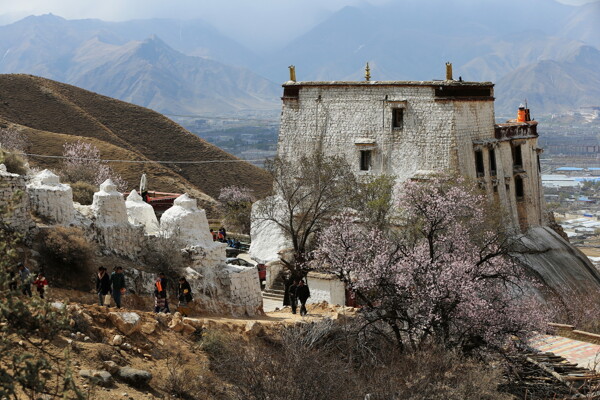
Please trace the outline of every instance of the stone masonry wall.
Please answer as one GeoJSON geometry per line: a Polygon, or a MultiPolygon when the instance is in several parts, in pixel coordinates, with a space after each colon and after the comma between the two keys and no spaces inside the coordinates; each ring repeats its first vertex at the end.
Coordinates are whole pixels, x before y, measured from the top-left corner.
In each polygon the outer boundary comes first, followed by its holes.
{"type": "Polygon", "coordinates": [[[345,288],[344,283],[339,280],[336,276],[320,273],[310,272],[307,277],[306,282],[309,287],[311,295],[307,302],[308,304],[324,302],[334,305],[345,305],[345,288]]]}
{"type": "Polygon", "coordinates": [[[6,167],[0,163],[0,217],[3,224],[17,232],[23,234],[27,234],[35,225],[30,216],[30,206],[29,199],[26,193],[26,187],[24,178],[19,175],[6,172],[6,167]]]}
{"type": "Polygon", "coordinates": [[[34,213],[45,220],[59,224],[68,224],[73,222],[75,213],[73,202],[72,190],[70,186],[59,182],[59,177],[48,170],[44,170],[36,175],[27,186],[27,191],[32,209],[34,213]]]}
{"type": "MultiPolygon", "coordinates": [[[[511,217],[510,221],[516,227],[526,219],[526,226],[537,226],[543,223],[543,202],[540,189],[540,179],[537,167],[536,138],[527,139],[523,149],[525,201],[516,203],[514,193],[511,147],[495,141],[493,96],[481,98],[439,97],[435,95],[435,83],[387,84],[374,82],[371,86],[359,83],[337,84],[298,84],[298,97],[284,97],[277,155],[294,159],[321,149],[328,155],[343,155],[359,175],[386,174],[395,176],[398,184],[410,178],[432,172],[458,173],[469,178],[476,179],[474,147],[476,143],[487,143],[484,148],[494,145],[497,149],[498,174],[495,182],[487,171],[483,184],[492,199],[496,196],[511,217]],[[371,170],[360,171],[360,150],[372,150],[371,170]],[[401,128],[393,128],[393,108],[403,108],[403,123],[401,128]]],[[[486,169],[489,170],[489,157],[486,149],[484,153],[486,169]]]]}

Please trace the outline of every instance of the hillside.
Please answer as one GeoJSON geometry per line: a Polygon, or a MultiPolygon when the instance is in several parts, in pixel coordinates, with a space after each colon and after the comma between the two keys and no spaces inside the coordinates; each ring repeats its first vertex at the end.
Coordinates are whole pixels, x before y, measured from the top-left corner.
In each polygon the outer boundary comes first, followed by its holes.
{"type": "MultiPolygon", "coordinates": [[[[178,190],[188,182],[196,189],[216,198],[222,187],[235,184],[253,189],[257,195],[263,195],[271,188],[268,176],[263,170],[244,162],[192,134],[162,115],[148,109],[123,102],[72,86],[34,76],[9,74],[0,76],[0,120],[30,128],[29,134],[32,138],[31,152],[50,155],[61,155],[64,135],[79,136],[102,141],[101,148],[103,156],[113,159],[139,159],[169,161],[221,161],[216,163],[196,164],[165,164],[161,167],[156,164],[112,164],[135,187],[142,171],[149,173],[158,180],[148,180],[152,190],[178,190]]],[[[55,162],[47,159],[31,160],[42,168],[56,166],[55,162]]]]}

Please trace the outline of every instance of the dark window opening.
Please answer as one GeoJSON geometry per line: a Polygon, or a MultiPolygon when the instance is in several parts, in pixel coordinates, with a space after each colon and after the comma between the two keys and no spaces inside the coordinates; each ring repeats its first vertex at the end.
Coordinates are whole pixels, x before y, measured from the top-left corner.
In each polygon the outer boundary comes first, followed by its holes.
{"type": "Polygon", "coordinates": [[[370,150],[362,150],[360,153],[360,170],[363,171],[367,171],[371,169],[371,159],[372,151],[370,150]]]}
{"type": "Polygon", "coordinates": [[[498,193],[498,186],[496,185],[493,186],[493,191],[494,193],[498,193]]]}
{"type": "Polygon", "coordinates": [[[492,94],[490,86],[483,86],[475,85],[477,86],[466,85],[446,86],[440,85],[435,88],[435,96],[438,97],[491,97],[492,94]]]}
{"type": "Polygon", "coordinates": [[[497,174],[496,158],[494,149],[490,149],[489,152],[490,175],[491,176],[496,176],[497,174]]]}
{"type": "Polygon", "coordinates": [[[393,129],[402,129],[403,127],[403,111],[405,111],[401,108],[395,108],[393,109],[392,120],[392,125],[393,129]]]}
{"type": "Polygon", "coordinates": [[[475,153],[475,157],[476,169],[477,177],[483,177],[485,174],[484,165],[483,152],[480,150],[476,150],[475,153]]]}
{"type": "Polygon", "coordinates": [[[510,186],[509,184],[505,184],[505,190],[507,194],[507,197],[510,192],[510,186]]]}
{"type": "Polygon", "coordinates": [[[295,98],[299,97],[299,93],[300,87],[298,86],[291,86],[287,87],[284,87],[284,91],[283,96],[285,98],[295,98]]]}
{"type": "Polygon", "coordinates": [[[523,167],[522,156],[522,152],[521,145],[517,145],[512,147],[513,163],[513,168],[516,169],[522,169],[523,167]]]}
{"type": "Polygon", "coordinates": [[[541,172],[541,170],[540,157],[538,153],[537,158],[537,162],[538,172],[541,172]]]}
{"type": "Polygon", "coordinates": [[[521,202],[524,198],[524,190],[523,179],[519,176],[515,176],[515,192],[516,200],[521,202]]]}

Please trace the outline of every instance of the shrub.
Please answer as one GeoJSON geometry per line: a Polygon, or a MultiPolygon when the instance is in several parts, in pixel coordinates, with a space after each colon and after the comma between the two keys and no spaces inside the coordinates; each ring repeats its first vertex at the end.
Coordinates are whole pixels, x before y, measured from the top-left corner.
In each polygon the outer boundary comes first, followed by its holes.
{"type": "Polygon", "coordinates": [[[93,201],[93,196],[97,189],[95,185],[82,181],[78,181],[78,182],[71,184],[73,195],[73,201],[79,203],[83,205],[91,205],[93,201]]]}
{"type": "Polygon", "coordinates": [[[8,172],[17,174],[22,175],[26,175],[28,171],[26,159],[23,155],[13,152],[0,151],[0,162],[6,166],[8,172]]]}
{"type": "Polygon", "coordinates": [[[46,230],[43,235],[44,252],[47,257],[56,263],[58,263],[64,268],[71,271],[84,270],[90,265],[90,262],[94,255],[96,249],[94,245],[87,240],[82,229],[75,227],[68,227],[58,226],[46,230]]]}
{"type": "Polygon", "coordinates": [[[218,335],[207,338],[203,348],[209,355],[212,370],[235,387],[236,397],[251,400],[265,399],[298,400],[325,399],[334,400],[435,399],[510,399],[509,395],[499,393],[497,389],[501,378],[501,368],[493,369],[476,360],[467,358],[457,352],[430,343],[419,350],[402,352],[376,332],[383,324],[376,329],[357,331],[361,324],[350,323],[346,326],[330,321],[319,322],[286,327],[281,332],[281,339],[276,342],[255,342],[251,344],[237,340],[228,340],[218,335]]]}

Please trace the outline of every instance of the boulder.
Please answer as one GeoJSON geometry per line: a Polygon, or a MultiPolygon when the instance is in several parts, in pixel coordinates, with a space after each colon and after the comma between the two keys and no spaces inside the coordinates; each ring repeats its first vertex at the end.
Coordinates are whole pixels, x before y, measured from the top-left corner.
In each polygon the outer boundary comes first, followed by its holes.
{"type": "Polygon", "coordinates": [[[119,367],[114,361],[104,361],[103,364],[103,366],[109,373],[114,374],[118,373],[119,367]]]}
{"type": "Polygon", "coordinates": [[[115,327],[125,335],[130,335],[140,330],[141,326],[141,317],[137,313],[133,312],[109,312],[109,318],[115,327]]]}
{"type": "Polygon", "coordinates": [[[152,321],[142,324],[141,329],[142,333],[146,334],[147,335],[153,334],[156,330],[158,326],[158,321],[154,320],[155,321],[152,321]]]}
{"type": "Polygon", "coordinates": [[[121,346],[119,345],[123,344],[124,339],[122,335],[115,335],[112,340],[112,345],[117,346],[121,346]]]}
{"type": "Polygon", "coordinates": [[[114,381],[112,375],[108,371],[104,370],[88,370],[84,369],[79,372],[80,376],[89,380],[93,383],[102,386],[107,387],[112,386],[114,381]]]}
{"type": "Polygon", "coordinates": [[[184,322],[183,321],[183,326],[182,333],[186,335],[190,335],[196,332],[196,328],[191,325],[184,322]]]}
{"type": "Polygon", "coordinates": [[[148,371],[135,369],[130,367],[121,367],[118,372],[117,375],[121,380],[130,385],[136,387],[142,387],[147,385],[152,378],[152,374],[148,371]]]}
{"type": "Polygon", "coordinates": [[[179,332],[183,330],[183,328],[184,324],[183,319],[180,313],[176,312],[173,316],[168,326],[172,331],[179,332]]]}
{"type": "Polygon", "coordinates": [[[164,326],[168,326],[171,321],[172,317],[171,314],[163,313],[157,313],[155,316],[157,321],[162,325],[164,326]]]}

